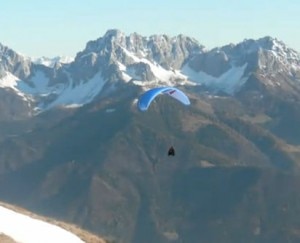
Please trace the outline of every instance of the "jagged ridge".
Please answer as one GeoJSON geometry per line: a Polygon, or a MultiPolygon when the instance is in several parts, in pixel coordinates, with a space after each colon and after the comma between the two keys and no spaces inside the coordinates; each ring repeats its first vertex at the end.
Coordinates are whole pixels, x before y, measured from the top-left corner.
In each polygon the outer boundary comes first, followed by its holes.
{"type": "Polygon", "coordinates": [[[27,106],[29,116],[34,114],[57,106],[76,107],[81,106],[112,92],[116,92],[119,87],[127,83],[148,87],[163,85],[200,85],[207,88],[213,92],[223,92],[233,95],[242,90],[246,83],[255,76],[255,80],[271,90],[283,90],[297,96],[298,82],[300,75],[300,61],[299,54],[279,40],[270,37],[266,37],[256,40],[247,40],[235,45],[231,44],[225,46],[207,50],[194,39],[181,35],[174,37],[169,37],[165,35],[155,35],[148,37],[144,37],[136,33],[127,36],[119,30],[108,30],[103,37],[87,43],[85,49],[77,54],[73,62],[65,64],[56,60],[56,64],[47,66],[35,63],[10,49],[1,45],[0,53],[1,61],[0,67],[1,73],[0,87],[4,88],[9,92],[18,96],[27,106]]]}

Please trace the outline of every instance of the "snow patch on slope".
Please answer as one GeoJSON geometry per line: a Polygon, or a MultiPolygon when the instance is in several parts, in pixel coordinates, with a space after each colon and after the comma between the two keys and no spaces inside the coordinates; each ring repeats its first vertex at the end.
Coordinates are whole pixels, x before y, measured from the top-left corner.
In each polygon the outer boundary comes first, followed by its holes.
{"type": "Polygon", "coordinates": [[[26,101],[30,101],[31,99],[30,97],[26,95],[23,91],[19,89],[19,86],[26,86],[26,84],[21,80],[20,79],[9,72],[5,72],[5,74],[0,80],[0,88],[5,88],[12,89],[18,96],[22,97],[22,99],[26,101]]]}
{"type": "Polygon", "coordinates": [[[50,86],[49,83],[49,79],[43,72],[37,71],[31,79],[27,83],[8,72],[6,72],[5,76],[0,79],[0,88],[7,88],[13,90],[17,95],[21,96],[23,100],[28,101],[32,101],[35,99],[32,97],[49,97],[47,103],[41,103],[36,106],[35,111],[43,111],[52,108],[56,106],[64,106],[70,108],[79,107],[90,102],[100,93],[106,82],[102,77],[101,72],[97,73],[94,77],[87,81],[82,81],[78,84],[75,85],[71,78],[69,82],[64,84],[60,83],[50,86]]]}
{"type": "Polygon", "coordinates": [[[201,71],[197,72],[189,67],[188,65],[185,65],[182,70],[182,73],[187,76],[187,78],[194,82],[198,84],[205,85],[209,87],[214,88],[220,91],[223,91],[229,94],[232,94],[240,88],[246,82],[247,78],[248,77],[244,77],[244,73],[247,66],[247,62],[242,66],[232,66],[229,70],[218,77],[214,77],[206,73],[201,71]]]}
{"type": "Polygon", "coordinates": [[[133,63],[143,63],[149,66],[149,67],[151,71],[155,77],[155,79],[150,81],[143,81],[139,80],[140,78],[134,74],[132,70],[128,68],[124,65],[120,63],[118,63],[119,67],[123,74],[123,77],[125,77],[127,81],[131,79],[135,79],[134,84],[142,86],[151,86],[160,85],[162,84],[171,86],[176,84],[180,84],[180,80],[182,83],[186,83],[186,80],[187,82],[186,76],[182,75],[179,70],[167,70],[157,63],[156,62],[152,62],[145,58],[140,58],[136,56],[131,52],[124,48],[122,48],[125,54],[129,57],[135,62],[133,63]]]}
{"type": "Polygon", "coordinates": [[[35,95],[39,95],[44,96],[48,94],[53,91],[53,87],[49,87],[48,84],[49,84],[49,80],[43,72],[37,71],[34,75],[30,80],[31,85],[28,84],[22,81],[18,82],[17,87],[19,90],[26,94],[35,95]]]}
{"type": "Polygon", "coordinates": [[[26,215],[21,214],[7,208],[0,206],[0,232],[10,237],[16,241],[22,243],[50,243],[57,242],[80,243],[85,243],[79,237],[64,229],[55,225],[36,219],[30,217],[26,215]]]}
{"type": "Polygon", "coordinates": [[[46,107],[40,107],[44,109],[46,108],[48,109],[57,106],[65,106],[70,108],[79,107],[90,102],[99,94],[106,82],[102,77],[101,72],[98,72],[93,78],[87,81],[82,81],[78,84],[75,86],[72,81],[68,86],[67,86],[62,89],[61,93],[59,93],[57,98],[49,105],[46,107]]]}

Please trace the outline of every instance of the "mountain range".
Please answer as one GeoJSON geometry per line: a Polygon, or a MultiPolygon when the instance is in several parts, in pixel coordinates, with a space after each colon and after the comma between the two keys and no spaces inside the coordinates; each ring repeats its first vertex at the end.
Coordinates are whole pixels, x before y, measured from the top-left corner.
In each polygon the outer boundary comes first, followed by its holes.
{"type": "Polygon", "coordinates": [[[97,40],[88,42],[85,49],[77,54],[74,60],[69,58],[63,60],[58,57],[52,60],[46,58],[34,59],[27,58],[2,45],[0,46],[1,68],[1,87],[7,92],[6,96],[14,95],[26,111],[21,112],[20,116],[30,116],[56,106],[80,106],[111,93],[118,87],[128,83],[140,86],[177,85],[204,86],[218,92],[224,92],[231,95],[237,94],[254,79],[259,75],[262,85],[271,90],[287,91],[290,95],[297,89],[295,80],[299,80],[299,54],[281,42],[270,37],[265,37],[258,40],[246,40],[236,45],[231,44],[223,47],[207,50],[194,39],[181,35],[174,37],[169,37],[165,35],[156,35],[149,37],[144,37],[135,33],[128,36],[118,30],[109,30],[105,35],[97,40]],[[277,81],[279,76],[284,82],[277,81]]]}
{"type": "Polygon", "coordinates": [[[299,191],[297,187],[299,180],[300,133],[298,127],[300,120],[299,100],[300,96],[300,54],[280,41],[268,36],[256,40],[250,39],[209,50],[194,39],[183,35],[172,37],[165,35],[142,36],[136,33],[126,36],[121,30],[111,29],[98,39],[87,42],[85,49],[77,53],[76,57],[67,61],[56,58],[53,62],[46,58],[38,60],[23,56],[0,43],[0,200],[19,205],[37,213],[74,223],[92,232],[118,242],[299,242],[299,191]],[[186,92],[192,104],[186,108],[174,100],[162,96],[157,97],[147,112],[139,112],[136,108],[136,100],[143,91],[155,86],[175,86],[186,92]],[[166,157],[169,145],[174,145],[177,155],[173,158],[166,157]]]}

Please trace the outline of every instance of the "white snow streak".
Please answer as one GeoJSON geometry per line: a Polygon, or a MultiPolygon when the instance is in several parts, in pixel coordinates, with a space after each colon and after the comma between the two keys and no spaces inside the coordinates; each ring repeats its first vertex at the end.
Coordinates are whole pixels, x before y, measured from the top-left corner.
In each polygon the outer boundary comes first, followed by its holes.
{"type": "Polygon", "coordinates": [[[17,95],[21,96],[24,99],[22,100],[28,101],[29,99],[29,97],[25,95],[25,93],[21,91],[18,87],[18,85],[21,85],[21,83],[25,83],[18,78],[9,72],[5,72],[5,76],[0,79],[0,88],[9,88],[15,91],[17,95]]]}
{"type": "MultiPolygon", "coordinates": [[[[173,84],[175,79],[186,79],[179,71],[175,70],[167,70],[155,62],[152,62],[145,58],[139,58],[124,48],[123,49],[127,56],[132,58],[135,63],[143,63],[148,64],[152,72],[156,78],[156,80],[153,80],[155,84],[157,81],[165,83],[165,85],[171,85],[173,84]]],[[[137,77],[129,70],[123,65],[119,64],[120,69],[126,76],[130,76],[135,79],[136,79],[135,84],[139,85],[143,85],[146,83],[137,79],[139,79],[139,77],[137,77]]],[[[148,82],[147,82],[147,84],[152,84],[148,82]]]]}
{"type": "Polygon", "coordinates": [[[196,82],[196,83],[205,85],[209,87],[213,87],[219,90],[219,91],[223,91],[229,94],[232,94],[237,90],[246,82],[247,78],[248,77],[243,77],[247,64],[242,65],[244,66],[236,67],[234,66],[226,72],[222,74],[222,75],[218,77],[214,77],[205,73],[201,71],[197,72],[193,70],[187,65],[183,66],[182,73],[186,75],[190,80],[196,82]]]}
{"type": "Polygon", "coordinates": [[[0,206],[0,232],[12,238],[16,241],[20,243],[51,243],[55,242],[60,243],[85,243],[79,237],[64,229],[55,225],[36,219],[34,219],[26,215],[24,215],[8,209],[4,207],[0,206]]]}
{"type": "Polygon", "coordinates": [[[56,106],[64,106],[71,107],[80,106],[84,104],[86,104],[92,101],[95,97],[102,89],[106,82],[102,77],[100,72],[99,71],[93,78],[86,82],[82,81],[78,84],[75,86],[73,86],[73,83],[70,83],[69,86],[64,88],[63,90],[55,100],[55,101],[50,104],[47,108],[50,108],[56,106]]]}
{"type": "Polygon", "coordinates": [[[17,85],[17,88],[21,91],[26,94],[35,95],[37,94],[45,96],[49,94],[50,93],[52,93],[55,88],[53,87],[50,88],[48,85],[49,81],[49,77],[48,79],[43,72],[37,71],[31,79],[30,79],[32,86],[30,86],[26,83],[20,80],[19,81],[17,85]]]}
{"type": "Polygon", "coordinates": [[[0,79],[0,88],[9,88],[16,92],[17,95],[21,96],[24,100],[28,101],[33,99],[32,96],[47,96],[55,94],[57,96],[52,103],[46,105],[40,104],[36,107],[35,111],[41,111],[57,106],[64,106],[67,108],[72,108],[79,107],[90,102],[99,94],[106,82],[102,77],[100,72],[96,74],[93,78],[87,81],[82,81],[78,84],[75,85],[70,78],[71,82],[64,84],[59,83],[55,85],[49,86],[49,79],[42,71],[37,71],[34,75],[30,80],[30,85],[21,80],[12,74],[6,71],[6,75],[0,79]]]}

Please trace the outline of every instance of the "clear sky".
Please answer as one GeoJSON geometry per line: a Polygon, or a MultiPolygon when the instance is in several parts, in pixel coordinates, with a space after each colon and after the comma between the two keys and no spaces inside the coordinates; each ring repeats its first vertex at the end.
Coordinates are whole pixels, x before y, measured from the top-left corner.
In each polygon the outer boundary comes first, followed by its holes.
{"type": "Polygon", "coordinates": [[[38,57],[42,56],[53,57],[59,55],[75,56],[77,52],[83,50],[87,42],[103,36],[108,29],[119,29],[127,35],[136,32],[144,36],[149,36],[153,34],[166,34],[172,36],[183,34],[194,38],[209,49],[231,43],[237,43],[247,38],[257,39],[268,35],[279,39],[295,50],[300,51],[300,0],[204,0],[64,0],[11,0],[2,2],[0,8],[0,42],[18,52],[31,57],[38,57]]]}

